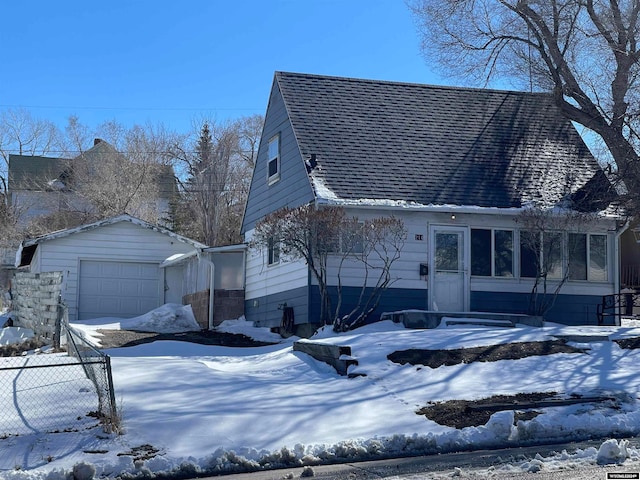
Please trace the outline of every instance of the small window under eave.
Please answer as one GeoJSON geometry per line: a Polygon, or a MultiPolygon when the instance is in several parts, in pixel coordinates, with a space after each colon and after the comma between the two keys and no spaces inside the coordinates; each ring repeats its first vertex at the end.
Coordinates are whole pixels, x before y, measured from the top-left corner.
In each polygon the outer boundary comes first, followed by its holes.
{"type": "Polygon", "coordinates": [[[22,268],[30,266],[32,260],[34,256],[37,249],[37,244],[31,245],[26,247],[22,247],[21,252],[19,265],[18,263],[17,268],[22,268]]]}

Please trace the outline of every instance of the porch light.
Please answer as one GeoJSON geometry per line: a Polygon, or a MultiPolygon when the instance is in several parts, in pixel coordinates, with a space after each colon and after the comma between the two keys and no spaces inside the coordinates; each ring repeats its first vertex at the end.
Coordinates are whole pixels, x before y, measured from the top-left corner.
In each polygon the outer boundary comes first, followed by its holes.
{"type": "Polygon", "coordinates": [[[456,218],[455,213],[452,213],[451,216],[451,220],[455,220],[456,218]]]}

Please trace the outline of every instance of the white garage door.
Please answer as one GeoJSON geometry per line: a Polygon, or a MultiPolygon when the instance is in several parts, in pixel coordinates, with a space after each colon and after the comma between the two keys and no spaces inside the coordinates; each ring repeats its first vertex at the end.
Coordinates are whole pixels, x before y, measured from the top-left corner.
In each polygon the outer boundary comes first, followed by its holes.
{"type": "Polygon", "coordinates": [[[119,317],[128,318],[140,315],[160,306],[160,272],[157,264],[126,262],[92,261],[80,261],[78,319],[87,319],[103,317],[119,317]]]}

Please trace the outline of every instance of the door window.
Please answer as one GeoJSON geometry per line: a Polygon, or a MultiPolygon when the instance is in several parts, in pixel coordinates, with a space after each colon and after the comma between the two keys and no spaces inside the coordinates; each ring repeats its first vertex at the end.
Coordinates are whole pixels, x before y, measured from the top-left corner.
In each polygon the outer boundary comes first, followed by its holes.
{"type": "Polygon", "coordinates": [[[460,271],[460,233],[443,233],[437,232],[435,238],[435,269],[441,271],[460,271]]]}

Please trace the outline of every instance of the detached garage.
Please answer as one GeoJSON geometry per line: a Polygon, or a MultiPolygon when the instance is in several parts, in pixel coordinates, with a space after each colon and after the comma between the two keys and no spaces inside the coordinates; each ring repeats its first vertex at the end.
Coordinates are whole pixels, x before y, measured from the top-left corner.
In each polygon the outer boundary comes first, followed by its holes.
{"type": "Polygon", "coordinates": [[[52,233],[22,242],[18,256],[20,268],[27,268],[32,272],[62,271],[64,277],[63,300],[68,307],[70,321],[102,317],[115,317],[128,318],[140,315],[181,296],[182,283],[165,276],[165,270],[158,267],[164,260],[173,255],[189,253],[206,246],[128,215],[122,215],[94,223],[52,233]]]}

